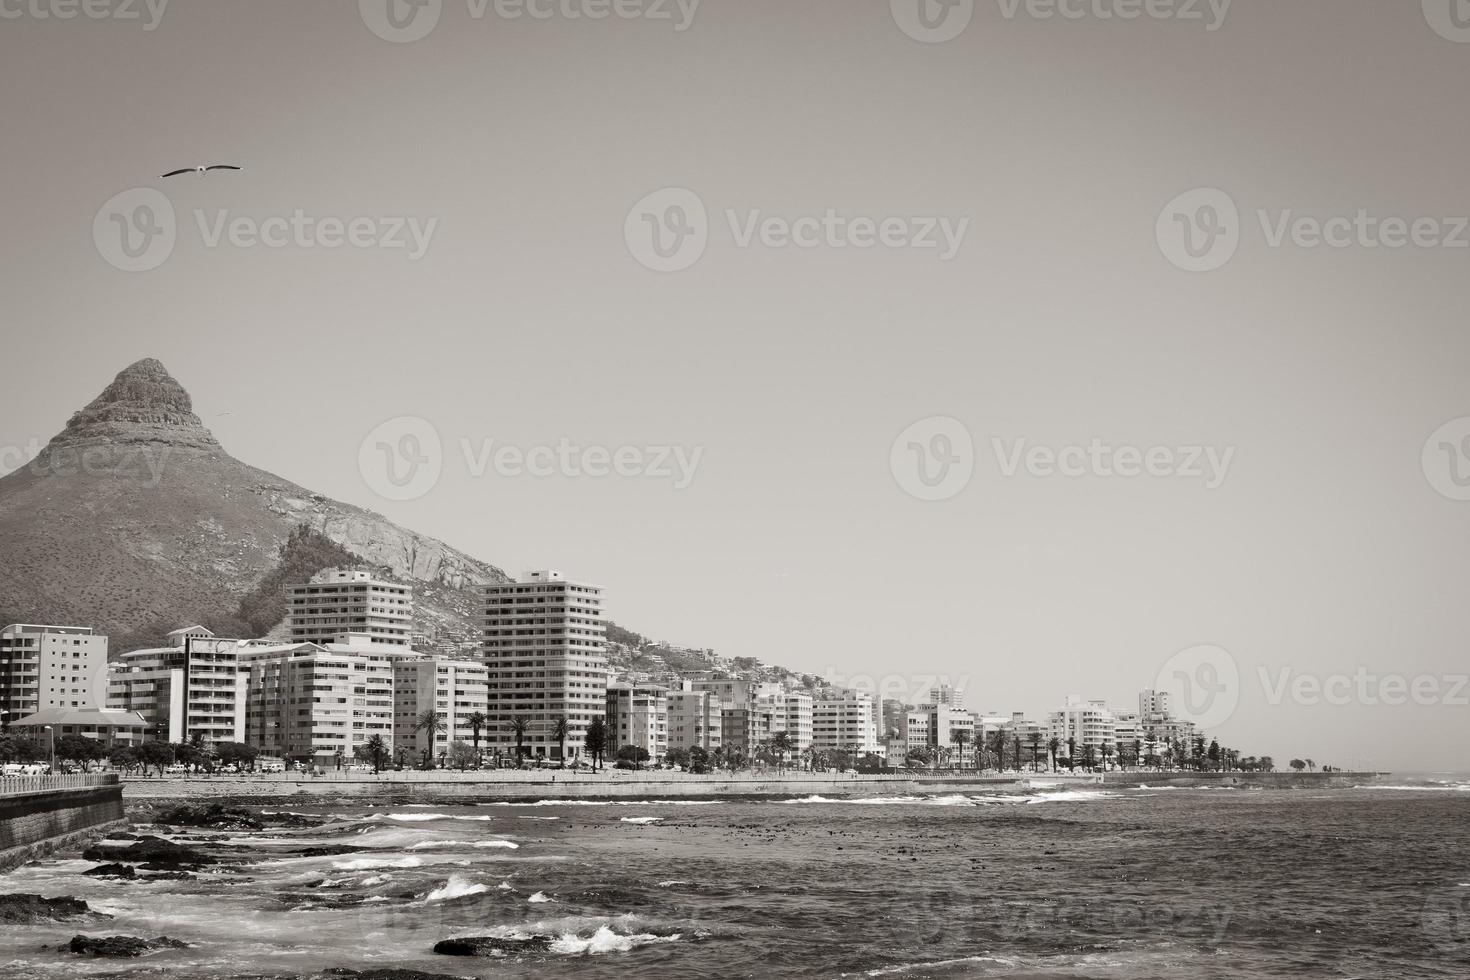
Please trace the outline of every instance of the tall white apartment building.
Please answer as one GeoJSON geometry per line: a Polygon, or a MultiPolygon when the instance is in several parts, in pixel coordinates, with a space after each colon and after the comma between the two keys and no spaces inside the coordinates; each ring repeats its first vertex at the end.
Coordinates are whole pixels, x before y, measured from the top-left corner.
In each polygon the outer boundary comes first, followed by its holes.
{"type": "Polygon", "coordinates": [[[882,752],[877,731],[877,716],[873,699],[867,693],[849,692],[839,698],[824,698],[815,701],[813,707],[813,748],[820,751],[840,750],[860,754],[882,752]]]}
{"type": "Polygon", "coordinates": [[[246,679],[241,676],[239,662],[240,640],[220,638],[203,626],[189,626],[168,633],[166,647],[138,650],[123,654],[111,666],[107,697],[108,708],[138,713],[149,725],[148,732],[153,738],[177,743],[193,741],[196,737],[207,743],[246,742],[246,679]]]}
{"type": "Polygon", "coordinates": [[[643,749],[652,761],[660,761],[669,749],[669,691],[663,687],[647,685],[609,684],[605,698],[606,707],[605,724],[607,733],[606,754],[612,758],[622,746],[633,745],[643,749]]]}
{"type": "Polygon", "coordinates": [[[307,643],[276,646],[245,644],[240,649],[240,668],[249,675],[246,702],[246,742],[265,753],[330,769],[339,761],[352,762],[355,748],[377,734],[391,744],[393,738],[395,663],[409,652],[399,647],[364,643],[324,645],[307,643]]]}
{"type": "Polygon", "coordinates": [[[785,710],[784,725],[798,754],[812,748],[813,743],[813,718],[814,700],[810,695],[803,692],[789,691],[784,694],[784,704],[785,710]]]}
{"type": "Polygon", "coordinates": [[[472,718],[477,713],[484,717],[478,740],[482,750],[486,744],[488,732],[488,670],[482,663],[445,657],[406,657],[393,662],[393,746],[395,753],[402,748],[418,759],[426,749],[435,760],[448,753],[449,746],[458,741],[474,746],[476,739],[472,718]],[[444,731],[433,731],[419,726],[429,711],[437,712],[444,731]]]}
{"type": "Polygon", "coordinates": [[[1082,701],[1078,696],[1069,696],[1063,706],[1049,714],[1050,736],[1057,739],[1065,751],[1070,739],[1074,740],[1080,758],[1084,747],[1092,746],[1097,763],[1102,762],[1101,745],[1115,743],[1115,717],[1103,700],[1082,701]]]}
{"type": "Polygon", "coordinates": [[[484,586],[484,657],[489,676],[490,742],[503,751],[514,754],[517,742],[512,726],[515,718],[525,719],[526,729],[522,742],[528,755],[561,759],[562,747],[553,730],[559,717],[568,722],[567,757],[580,755],[591,719],[605,714],[607,678],[603,589],[596,585],[566,580],[559,571],[529,571],[516,583],[484,586]]]}
{"type": "Polygon", "coordinates": [[[713,691],[695,690],[685,681],[683,689],[668,691],[668,749],[700,747],[712,753],[723,744],[724,716],[720,701],[713,691]]]}
{"type": "Polygon", "coordinates": [[[0,629],[0,712],[0,728],[5,728],[21,718],[49,708],[105,708],[108,637],[94,632],[92,628],[27,624],[11,624],[0,629]]]}
{"type": "Polygon", "coordinates": [[[371,644],[409,648],[411,639],[413,607],[413,592],[411,587],[378,579],[369,571],[346,569],[327,569],[315,576],[313,582],[288,585],[286,589],[291,642],[311,642],[321,644],[349,642],[358,643],[363,635],[371,644]]]}

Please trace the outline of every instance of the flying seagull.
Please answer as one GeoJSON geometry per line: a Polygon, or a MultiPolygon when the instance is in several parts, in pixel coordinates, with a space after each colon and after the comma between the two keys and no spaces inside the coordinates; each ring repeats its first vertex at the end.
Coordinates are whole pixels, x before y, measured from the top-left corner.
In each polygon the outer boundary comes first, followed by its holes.
{"type": "Polygon", "coordinates": [[[175,170],[160,176],[160,179],[172,177],[188,173],[204,173],[209,171],[224,170],[240,171],[242,167],[230,165],[209,165],[175,170]]]}

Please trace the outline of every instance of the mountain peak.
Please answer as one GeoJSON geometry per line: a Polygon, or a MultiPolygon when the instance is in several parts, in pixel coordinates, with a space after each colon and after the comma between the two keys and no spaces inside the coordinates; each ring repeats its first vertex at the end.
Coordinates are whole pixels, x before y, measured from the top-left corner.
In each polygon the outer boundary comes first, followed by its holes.
{"type": "Polygon", "coordinates": [[[190,396],[158,359],[144,358],[128,366],[87,406],[73,415],[62,432],[50,441],[47,449],[103,444],[158,444],[178,448],[220,451],[219,443],[194,413],[190,396]]]}

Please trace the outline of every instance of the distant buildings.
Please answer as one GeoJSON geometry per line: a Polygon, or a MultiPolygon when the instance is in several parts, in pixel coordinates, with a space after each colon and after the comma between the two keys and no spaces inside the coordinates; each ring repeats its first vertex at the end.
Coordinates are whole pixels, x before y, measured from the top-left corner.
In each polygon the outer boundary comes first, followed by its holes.
{"type": "Polygon", "coordinates": [[[413,612],[412,589],[408,586],[377,579],[370,572],[358,570],[326,569],[313,582],[288,585],[286,589],[290,635],[293,642],[311,642],[320,644],[352,642],[351,635],[367,636],[369,642],[384,646],[409,647],[413,612]]]}
{"type": "Polygon", "coordinates": [[[590,721],[606,712],[607,663],[605,656],[605,622],[601,587],[565,580],[559,571],[527,572],[518,583],[484,586],[484,655],[489,677],[490,743],[513,755],[516,750],[515,719],[522,719],[527,727],[521,741],[529,755],[562,759],[562,743],[554,734],[557,719],[567,719],[566,755],[580,755],[590,721]]]}
{"type": "Polygon", "coordinates": [[[108,636],[94,633],[93,628],[47,625],[13,624],[0,628],[0,713],[0,728],[6,728],[23,717],[51,708],[105,708],[108,636]]]}
{"type": "Polygon", "coordinates": [[[104,747],[133,746],[148,740],[149,723],[135,712],[102,709],[94,707],[78,708],[50,707],[18,719],[11,728],[16,734],[41,741],[43,748],[50,748],[53,740],[72,735],[88,738],[101,743],[104,747]]]}

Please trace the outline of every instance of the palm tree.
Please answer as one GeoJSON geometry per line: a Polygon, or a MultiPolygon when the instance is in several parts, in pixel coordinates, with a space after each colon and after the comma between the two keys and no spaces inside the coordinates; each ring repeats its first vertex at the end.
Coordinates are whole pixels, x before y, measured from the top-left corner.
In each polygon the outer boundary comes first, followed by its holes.
{"type": "Polygon", "coordinates": [[[1100,750],[1101,752],[1104,771],[1107,770],[1109,762],[1113,755],[1114,751],[1114,746],[1110,743],[1104,742],[1101,746],[1100,750]]]}
{"type": "Polygon", "coordinates": [[[1041,740],[1041,734],[1037,731],[1031,731],[1028,737],[1028,740],[1031,750],[1033,766],[1033,772],[1038,771],[1038,757],[1041,740]]]}
{"type": "Polygon", "coordinates": [[[778,754],[778,767],[784,770],[786,753],[795,750],[795,745],[788,731],[779,731],[772,736],[770,743],[770,749],[778,754]]]}
{"type": "Polygon", "coordinates": [[[972,733],[965,729],[955,728],[950,730],[950,740],[957,746],[958,764],[958,768],[963,768],[964,746],[969,740],[972,733]]]}
{"type": "Polygon", "coordinates": [[[1048,744],[1049,757],[1051,761],[1051,772],[1057,772],[1057,759],[1061,745],[1059,737],[1054,736],[1049,739],[1048,744]]]}
{"type": "Polygon", "coordinates": [[[1014,734],[1012,740],[1012,751],[1013,763],[1018,772],[1022,769],[1023,765],[1021,755],[1021,740],[1019,734],[1014,734]]]}
{"type": "Polygon", "coordinates": [[[482,731],[488,727],[490,718],[484,713],[476,710],[465,719],[471,730],[473,747],[475,752],[477,768],[481,764],[480,741],[482,731]]]}
{"type": "Polygon", "coordinates": [[[1142,742],[1136,737],[1132,745],[1133,763],[1136,770],[1141,764],[1142,742]]]}
{"type": "Polygon", "coordinates": [[[559,767],[564,769],[566,764],[566,742],[569,732],[568,719],[564,715],[557,718],[552,731],[552,737],[557,740],[560,746],[561,759],[559,767]]]}
{"type": "Polygon", "coordinates": [[[1075,737],[1069,736],[1066,742],[1069,752],[1068,762],[1069,772],[1075,772],[1076,752],[1076,741],[1075,737]]]}
{"type": "Polygon", "coordinates": [[[509,724],[510,728],[516,739],[516,764],[519,769],[524,755],[524,739],[529,728],[529,723],[526,717],[522,715],[516,715],[511,717],[509,724]]]}
{"type": "Polygon", "coordinates": [[[381,733],[374,733],[362,744],[360,752],[373,766],[374,775],[379,775],[390,753],[389,746],[381,733]]]}
{"type": "Polygon", "coordinates": [[[432,758],[433,749],[436,736],[447,731],[447,727],[443,713],[434,708],[428,708],[416,720],[412,730],[416,733],[425,732],[429,741],[429,746],[423,750],[424,768],[429,768],[428,760],[432,758]]]}
{"type": "Polygon", "coordinates": [[[993,736],[993,747],[997,757],[997,765],[998,771],[1004,771],[1005,765],[1006,731],[1001,728],[997,728],[993,736]]]}
{"type": "Polygon", "coordinates": [[[593,761],[594,769],[600,764],[607,742],[607,734],[603,716],[594,716],[587,729],[584,738],[584,745],[593,761]]]}

